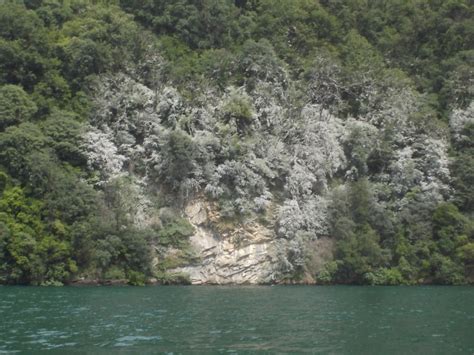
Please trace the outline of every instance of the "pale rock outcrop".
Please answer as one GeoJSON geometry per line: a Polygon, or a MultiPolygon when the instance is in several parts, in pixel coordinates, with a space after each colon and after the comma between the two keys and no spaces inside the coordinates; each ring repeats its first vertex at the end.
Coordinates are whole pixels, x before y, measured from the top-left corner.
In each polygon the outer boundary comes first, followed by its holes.
{"type": "Polygon", "coordinates": [[[185,208],[186,216],[195,228],[195,234],[188,239],[194,252],[201,262],[170,270],[168,272],[188,274],[192,284],[251,284],[270,283],[276,281],[276,271],[278,267],[278,260],[272,231],[261,225],[253,222],[233,229],[229,232],[220,234],[216,233],[213,224],[216,220],[215,212],[209,213],[210,206],[202,201],[194,201],[185,208]]]}

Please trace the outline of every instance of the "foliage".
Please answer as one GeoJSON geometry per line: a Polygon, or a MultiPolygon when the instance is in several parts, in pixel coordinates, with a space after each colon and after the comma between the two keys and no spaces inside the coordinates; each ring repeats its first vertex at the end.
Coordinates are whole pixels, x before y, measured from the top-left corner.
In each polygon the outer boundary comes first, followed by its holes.
{"type": "MultiPolygon", "coordinates": [[[[472,74],[474,26],[470,1],[371,1],[187,0],[137,1],[122,0],[110,2],[58,1],[1,2],[0,7],[0,283],[57,285],[79,276],[124,279],[139,286],[157,271],[152,268],[153,247],[188,250],[188,238],[195,230],[181,211],[190,199],[207,199],[217,210],[208,228],[228,221],[235,225],[258,221],[273,230],[285,278],[304,276],[305,250],[317,237],[333,238],[337,250],[316,277],[317,281],[366,284],[462,283],[474,280],[473,233],[474,136],[472,74]]],[[[161,283],[190,282],[184,275],[168,275],[156,275],[161,283]]]]}
{"type": "Polygon", "coordinates": [[[130,271],[128,274],[128,283],[133,286],[144,286],[146,281],[146,278],[144,274],[134,271],[130,271]]]}
{"type": "Polygon", "coordinates": [[[160,244],[169,245],[169,244],[175,246],[182,247],[186,244],[186,239],[191,236],[194,232],[194,227],[185,219],[181,218],[177,218],[172,221],[166,223],[158,233],[158,241],[160,244]]]}
{"type": "Polygon", "coordinates": [[[156,278],[158,283],[164,285],[187,285],[191,284],[188,274],[178,273],[157,272],[155,275],[156,278]]]}
{"type": "Polygon", "coordinates": [[[372,285],[398,285],[406,283],[401,273],[398,269],[394,268],[389,269],[385,268],[381,268],[373,272],[370,272],[365,275],[365,278],[368,283],[372,285]]]}
{"type": "Polygon", "coordinates": [[[0,261],[1,267],[0,272],[2,280],[7,283],[31,283],[38,284],[50,282],[60,282],[67,281],[77,270],[76,264],[72,257],[72,249],[67,237],[67,232],[61,221],[56,220],[47,224],[41,219],[44,212],[44,204],[37,200],[26,197],[23,190],[19,187],[13,187],[4,191],[0,203],[1,244],[0,261]]]}
{"type": "Polygon", "coordinates": [[[36,105],[29,97],[21,87],[14,85],[5,85],[0,88],[0,105],[1,109],[0,114],[0,131],[11,125],[30,120],[37,109],[36,105]]]}

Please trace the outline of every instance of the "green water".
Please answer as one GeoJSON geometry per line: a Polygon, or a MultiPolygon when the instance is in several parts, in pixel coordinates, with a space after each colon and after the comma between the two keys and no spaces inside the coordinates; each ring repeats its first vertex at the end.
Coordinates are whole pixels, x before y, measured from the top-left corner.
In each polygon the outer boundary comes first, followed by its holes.
{"type": "Polygon", "coordinates": [[[368,353],[375,354],[474,353],[474,287],[351,287],[335,286],[329,287],[92,287],[65,288],[0,287],[0,353],[18,351],[35,354],[43,350],[54,350],[58,353],[108,353],[112,352],[153,353],[275,353],[368,353]]]}

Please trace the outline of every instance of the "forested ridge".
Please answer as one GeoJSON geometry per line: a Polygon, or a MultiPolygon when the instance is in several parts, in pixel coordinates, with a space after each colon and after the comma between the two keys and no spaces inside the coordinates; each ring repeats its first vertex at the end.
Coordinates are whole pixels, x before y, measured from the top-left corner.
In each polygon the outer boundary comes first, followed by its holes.
{"type": "Polygon", "coordinates": [[[190,201],[200,200],[211,212],[202,226],[219,239],[231,234],[234,245],[245,244],[234,232],[250,225],[265,232],[276,250],[270,282],[298,282],[367,284],[472,283],[474,279],[474,111],[473,95],[474,39],[473,4],[468,0],[350,0],[218,0],[102,1],[0,1],[0,284],[60,285],[80,279],[125,280],[137,286],[152,278],[162,283],[189,282],[188,274],[169,271],[204,262],[189,242],[197,227],[184,212],[190,201]]]}

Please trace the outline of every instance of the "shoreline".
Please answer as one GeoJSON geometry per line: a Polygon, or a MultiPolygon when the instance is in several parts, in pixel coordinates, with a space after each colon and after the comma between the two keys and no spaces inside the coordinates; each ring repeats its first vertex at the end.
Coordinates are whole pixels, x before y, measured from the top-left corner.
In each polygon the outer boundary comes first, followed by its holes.
{"type": "MultiPolygon", "coordinates": [[[[204,283],[196,284],[181,282],[164,282],[156,279],[148,280],[142,285],[131,285],[127,279],[111,280],[89,279],[87,280],[76,280],[66,283],[58,287],[71,287],[94,286],[98,287],[101,286],[109,287],[116,286],[129,286],[133,287],[156,286],[184,286],[203,287],[226,286],[236,287],[243,286],[323,286],[369,286],[373,287],[380,286],[388,286],[393,287],[402,286],[406,287],[419,286],[474,286],[474,282],[461,284],[451,284],[453,285],[426,282],[424,283],[385,285],[356,284],[348,283],[326,283],[290,282],[264,283],[226,283],[222,284],[216,283],[204,283]]],[[[42,287],[50,287],[48,286],[39,286],[42,287]]],[[[28,287],[32,285],[24,285],[28,287]]]]}

